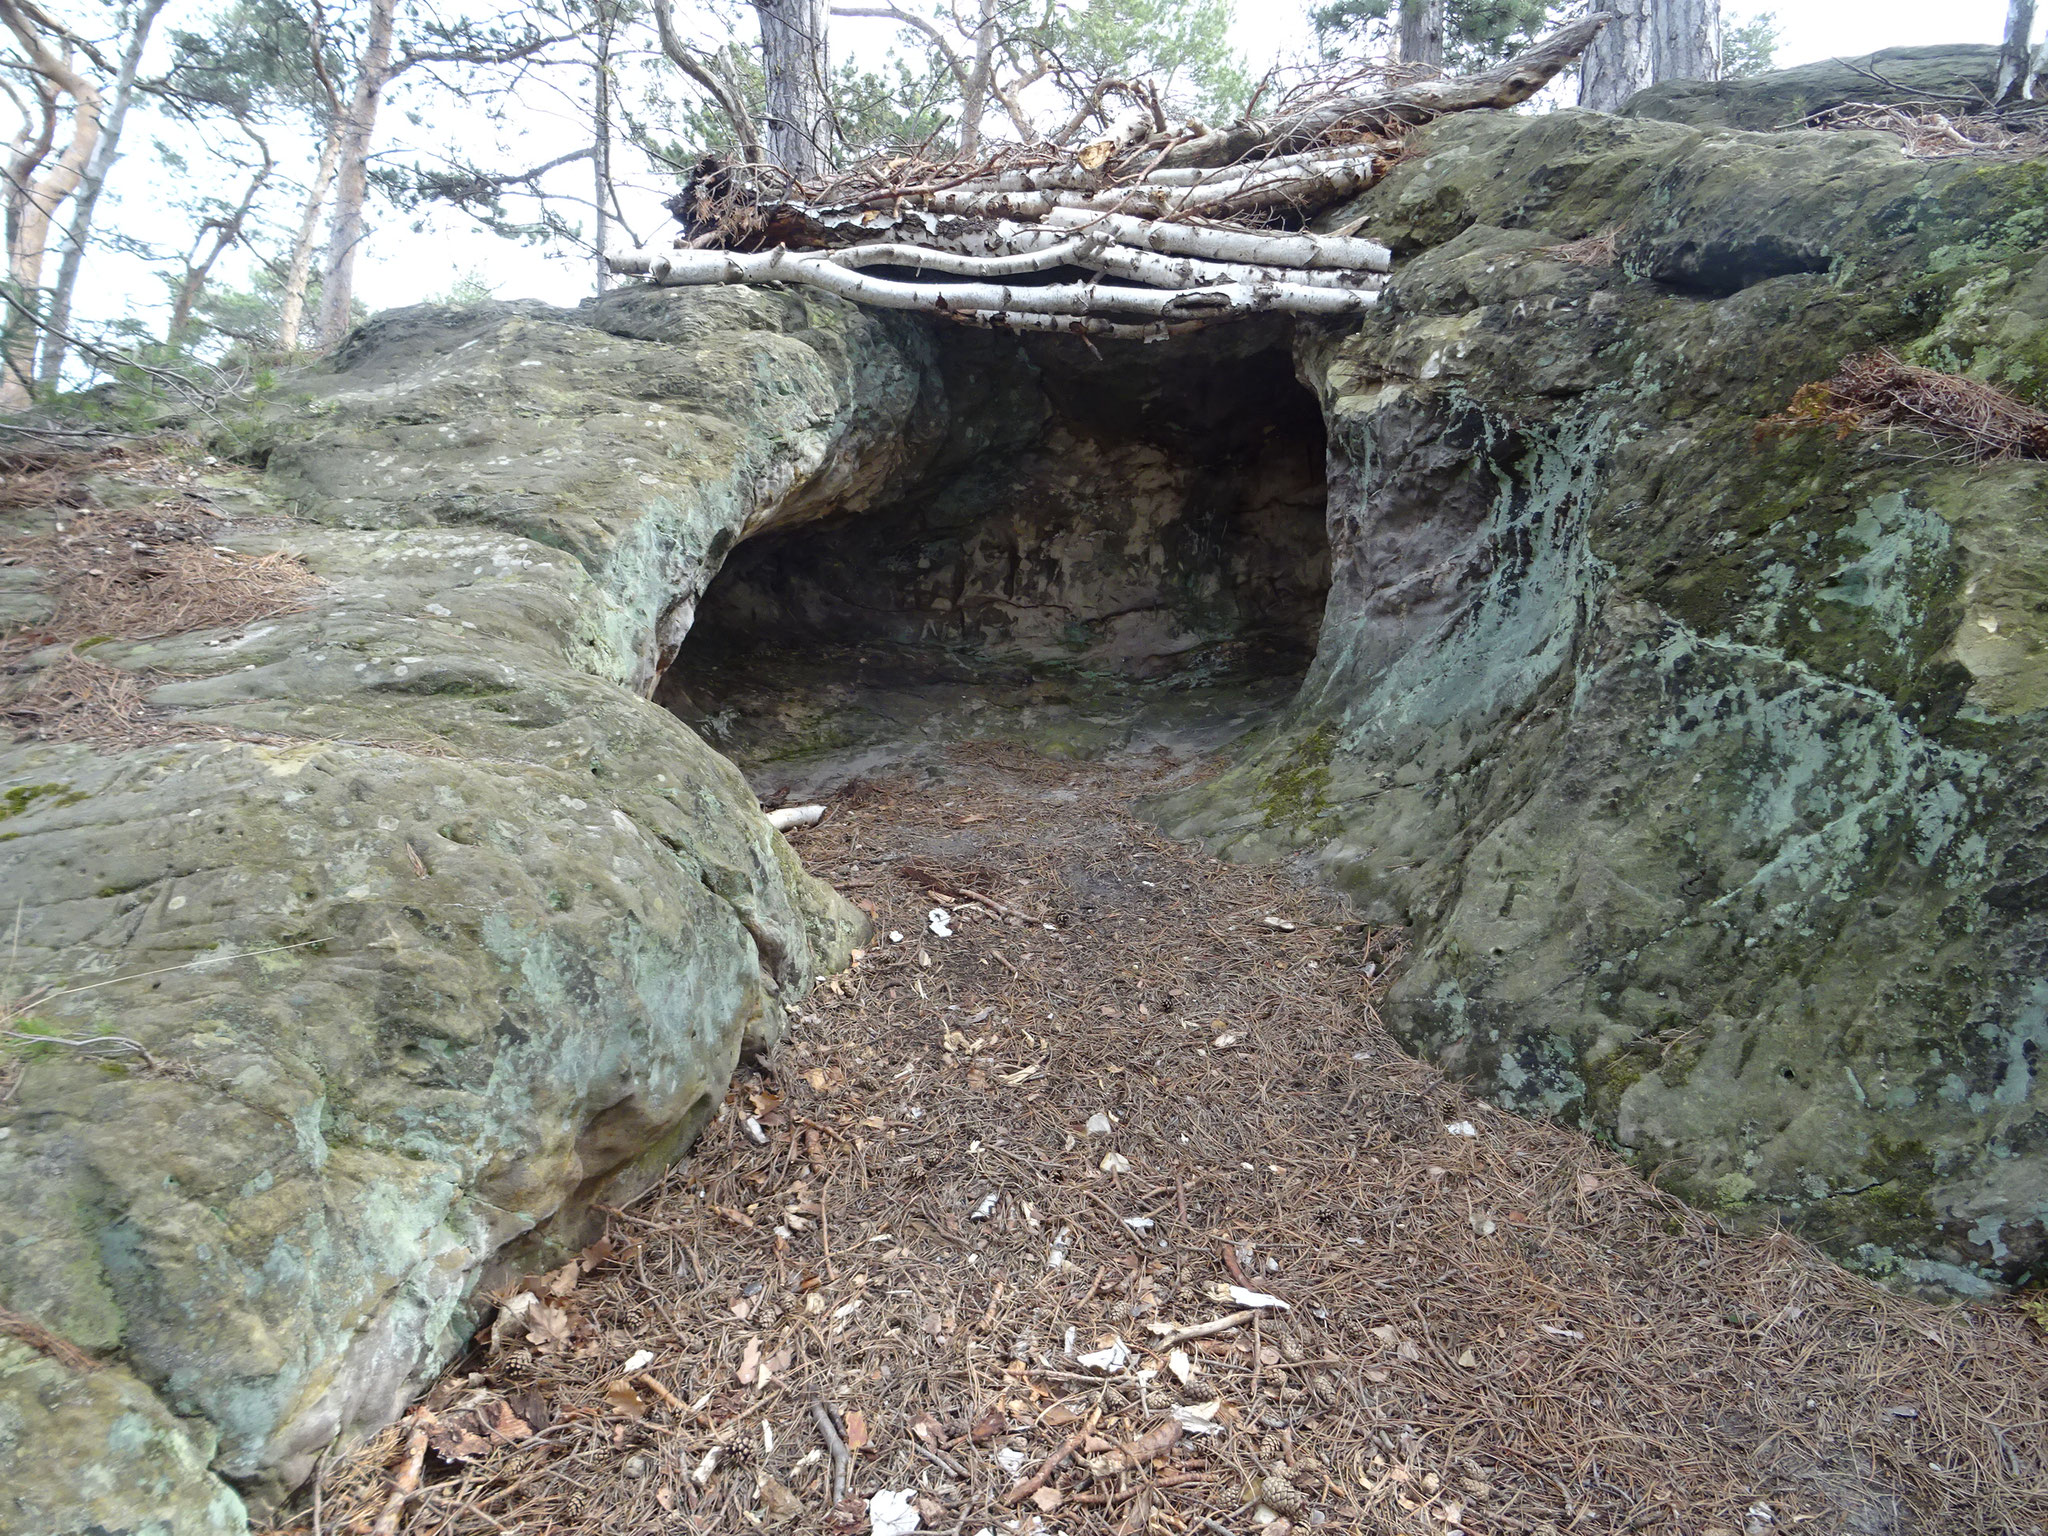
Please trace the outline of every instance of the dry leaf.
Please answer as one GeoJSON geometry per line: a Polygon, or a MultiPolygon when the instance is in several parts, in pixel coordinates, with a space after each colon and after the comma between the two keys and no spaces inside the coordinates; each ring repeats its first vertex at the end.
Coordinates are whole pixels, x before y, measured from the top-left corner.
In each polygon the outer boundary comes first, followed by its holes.
{"type": "Polygon", "coordinates": [[[757,1385],[761,1376],[761,1341],[758,1335],[749,1338],[744,1348],[742,1360],[738,1368],[738,1379],[741,1385],[757,1385]]]}
{"type": "Polygon", "coordinates": [[[573,1326],[570,1316],[565,1310],[549,1306],[535,1297],[530,1305],[523,1309],[521,1319],[525,1327],[527,1340],[539,1348],[548,1349],[564,1347],[571,1341],[573,1326]]]}
{"type": "Polygon", "coordinates": [[[1457,1363],[1461,1368],[1472,1369],[1477,1368],[1479,1361],[1474,1351],[1468,1348],[1458,1356],[1457,1363]]]}
{"type": "Polygon", "coordinates": [[[1173,1349],[1168,1356],[1168,1367],[1174,1377],[1184,1385],[1190,1381],[1195,1373],[1195,1367],[1188,1353],[1181,1349],[1173,1349]]]}
{"type": "Polygon", "coordinates": [[[1066,1495],[1055,1487],[1043,1486],[1031,1495],[1031,1500],[1041,1512],[1050,1513],[1065,1502],[1066,1495]]]}
{"type": "Polygon", "coordinates": [[[519,1394],[519,1402],[499,1401],[494,1406],[494,1417],[489,1426],[490,1432],[508,1441],[517,1442],[530,1438],[549,1421],[550,1416],[541,1400],[531,1394],[519,1394]]]}
{"type": "Polygon", "coordinates": [[[778,1521],[794,1519],[802,1515],[805,1507],[801,1499],[786,1486],[772,1477],[763,1476],[758,1490],[760,1502],[769,1518],[778,1521]]]}
{"type": "Polygon", "coordinates": [[[871,1443],[871,1436],[863,1412],[859,1410],[851,1410],[844,1415],[845,1429],[845,1445],[849,1451],[857,1453],[871,1443]]]}
{"type": "Polygon", "coordinates": [[[647,1405],[630,1382],[622,1379],[613,1381],[606,1386],[604,1394],[607,1401],[615,1411],[638,1420],[645,1415],[647,1405]]]}
{"type": "Polygon", "coordinates": [[[491,1450],[491,1443],[467,1427],[467,1415],[452,1421],[445,1419],[436,1421],[428,1431],[428,1443],[432,1450],[443,1459],[453,1462],[467,1461],[486,1454],[491,1450]]]}

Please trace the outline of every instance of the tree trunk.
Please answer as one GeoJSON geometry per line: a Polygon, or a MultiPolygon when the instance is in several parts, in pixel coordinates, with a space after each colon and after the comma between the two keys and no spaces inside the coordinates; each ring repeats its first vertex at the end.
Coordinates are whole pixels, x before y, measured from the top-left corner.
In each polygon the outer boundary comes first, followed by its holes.
{"type": "Polygon", "coordinates": [[[194,310],[214,266],[225,251],[242,238],[254,203],[276,166],[268,144],[244,122],[239,125],[259,150],[260,161],[237,208],[228,216],[210,221],[201,231],[175,296],[166,339],[175,348],[187,341],[194,310]]]}
{"type": "Polygon", "coordinates": [[[331,122],[323,139],[314,179],[305,202],[284,282],[276,342],[279,350],[289,353],[298,350],[318,224],[334,180],[340,153],[339,125],[331,122]]]}
{"type": "Polygon", "coordinates": [[[325,271],[319,330],[320,345],[324,348],[336,346],[348,330],[353,296],[353,268],[357,249],[364,236],[364,207],[368,191],[367,162],[382,94],[390,75],[396,0],[372,0],[367,37],[352,97],[340,125],[337,193],[325,271]]]}
{"type": "Polygon", "coordinates": [[[964,159],[974,159],[979,151],[982,119],[986,111],[994,69],[994,59],[998,28],[997,0],[981,0],[974,41],[973,64],[966,77],[960,80],[962,99],[958,154],[964,159]]]}
{"type": "Polygon", "coordinates": [[[2019,101],[2025,96],[2033,69],[2033,51],[2030,46],[2036,11],[2036,0],[2010,0],[2007,22],[1993,99],[1995,103],[2003,105],[2019,101]]]}
{"type": "Polygon", "coordinates": [[[1592,110],[1614,113],[1638,89],[1651,82],[1655,0],[1607,0],[1614,17],[1585,51],[1581,64],[1579,106],[1592,110]]]}
{"type": "Polygon", "coordinates": [[[750,115],[729,82],[691,56],[674,24],[670,0],[654,0],[653,6],[661,49],[677,68],[711,95],[732,126],[744,159],[750,164],[759,164],[763,157],[750,115]]]}
{"type": "Polygon", "coordinates": [[[598,15],[593,76],[593,177],[594,241],[597,292],[604,293],[609,279],[608,255],[610,175],[610,59],[616,13],[606,7],[598,15]]]}
{"type": "Polygon", "coordinates": [[[141,59],[155,21],[168,0],[146,0],[135,19],[124,48],[111,107],[77,195],[49,311],[50,332],[44,336],[39,381],[45,389],[54,389],[59,383],[69,347],[62,333],[69,331],[72,302],[83,259],[90,240],[98,201],[115,160],[141,59]]]}
{"type": "Polygon", "coordinates": [[[1719,78],[1721,43],[1720,0],[1652,0],[1653,38],[1650,84],[1669,79],[1713,80],[1719,78]]]}
{"type": "Polygon", "coordinates": [[[759,15],[766,82],[766,122],[769,158],[794,177],[811,177],[829,164],[832,135],[828,94],[828,0],[754,0],[759,15]]]}
{"type": "MultiPolygon", "coordinates": [[[[14,161],[9,184],[8,271],[20,304],[38,306],[45,258],[56,211],[78,187],[92,159],[99,137],[103,101],[99,89],[71,68],[67,57],[52,52],[40,27],[44,19],[7,0],[0,0],[0,19],[13,34],[37,76],[44,109],[44,132],[14,161]],[[71,140],[45,174],[42,167],[53,141],[58,92],[71,98],[71,140]]],[[[5,373],[0,378],[0,409],[20,409],[29,405],[40,331],[17,314],[10,316],[5,345],[5,373]]]]}
{"type": "Polygon", "coordinates": [[[1402,63],[1440,68],[1444,59],[1445,0],[1401,0],[1400,9],[1399,57],[1402,63]]]}
{"type": "Polygon", "coordinates": [[[1607,6],[1616,16],[1586,51],[1582,65],[1579,105],[1592,110],[1615,112],[1640,88],[1667,79],[1714,79],[1719,77],[1720,35],[1720,0],[1614,0],[1607,6]]]}

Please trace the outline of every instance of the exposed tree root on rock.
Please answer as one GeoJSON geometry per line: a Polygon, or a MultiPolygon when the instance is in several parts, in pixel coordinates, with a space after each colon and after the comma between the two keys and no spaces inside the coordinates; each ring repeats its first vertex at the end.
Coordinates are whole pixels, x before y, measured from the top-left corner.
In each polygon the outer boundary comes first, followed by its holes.
{"type": "Polygon", "coordinates": [[[930,1531],[1250,1533],[1273,1515],[1339,1532],[2025,1531],[2048,1516],[2048,1339],[2011,1307],[1938,1308],[1878,1291],[1788,1237],[1731,1237],[1581,1135],[1497,1111],[1393,1046],[1373,1010],[1401,936],[1350,924],[1329,897],[1278,870],[1222,866],[1149,830],[1130,810],[1171,765],[1082,770],[983,746],[958,750],[945,778],[849,791],[796,844],[811,867],[872,907],[879,932],[858,968],[808,999],[771,1063],[738,1083],[688,1162],[576,1261],[521,1283],[483,1352],[428,1399],[443,1426],[417,1491],[393,1487],[413,1464],[404,1425],[329,1472],[323,1496],[329,1531],[402,1503],[405,1532],[737,1532],[769,1525],[852,1532],[907,1506],[930,1531]],[[1052,926],[978,905],[970,890],[1052,926]]]}

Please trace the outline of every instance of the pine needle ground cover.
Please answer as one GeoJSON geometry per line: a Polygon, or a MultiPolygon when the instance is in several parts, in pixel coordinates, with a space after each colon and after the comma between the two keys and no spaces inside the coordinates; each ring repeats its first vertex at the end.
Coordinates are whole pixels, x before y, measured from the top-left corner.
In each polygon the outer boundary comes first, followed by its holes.
{"type": "Polygon", "coordinates": [[[1225,866],[1153,832],[1131,809],[1173,770],[1163,762],[1083,769],[987,747],[959,750],[942,776],[854,787],[796,844],[811,868],[872,908],[877,934],[857,967],[802,1003],[783,1047],[740,1079],[689,1159],[577,1258],[501,1291],[496,1318],[411,1416],[353,1455],[330,1462],[288,1529],[477,1533],[828,1531],[998,1533],[1496,1533],[2031,1532],[2048,1520],[2048,1337],[2019,1304],[1938,1307],[1877,1290],[1785,1235],[1731,1236],[1578,1133],[1499,1112],[1395,1047],[1374,1008],[1402,950],[1399,933],[1364,928],[1284,869],[1225,866]]]}

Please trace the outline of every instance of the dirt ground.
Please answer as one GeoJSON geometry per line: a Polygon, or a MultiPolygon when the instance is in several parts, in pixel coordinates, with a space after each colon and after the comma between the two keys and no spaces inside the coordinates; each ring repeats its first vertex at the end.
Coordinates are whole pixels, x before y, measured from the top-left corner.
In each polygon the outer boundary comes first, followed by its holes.
{"type": "Polygon", "coordinates": [[[1351,924],[1329,897],[1281,870],[1226,867],[1156,834],[1133,811],[1164,766],[1085,767],[984,746],[956,748],[944,773],[852,785],[796,843],[811,868],[872,908],[878,934],[855,970],[807,999],[773,1059],[742,1075],[691,1157],[579,1259],[508,1292],[488,1334],[413,1416],[323,1474],[289,1528],[420,1533],[990,1532],[992,1536],[1294,1532],[1515,1533],[2038,1533],[2048,1521],[2048,1335],[2015,1304],[1941,1308],[1878,1291],[1786,1236],[1729,1236],[1582,1135],[1498,1112],[1393,1046],[1373,1009],[1403,938],[1351,924]]]}

